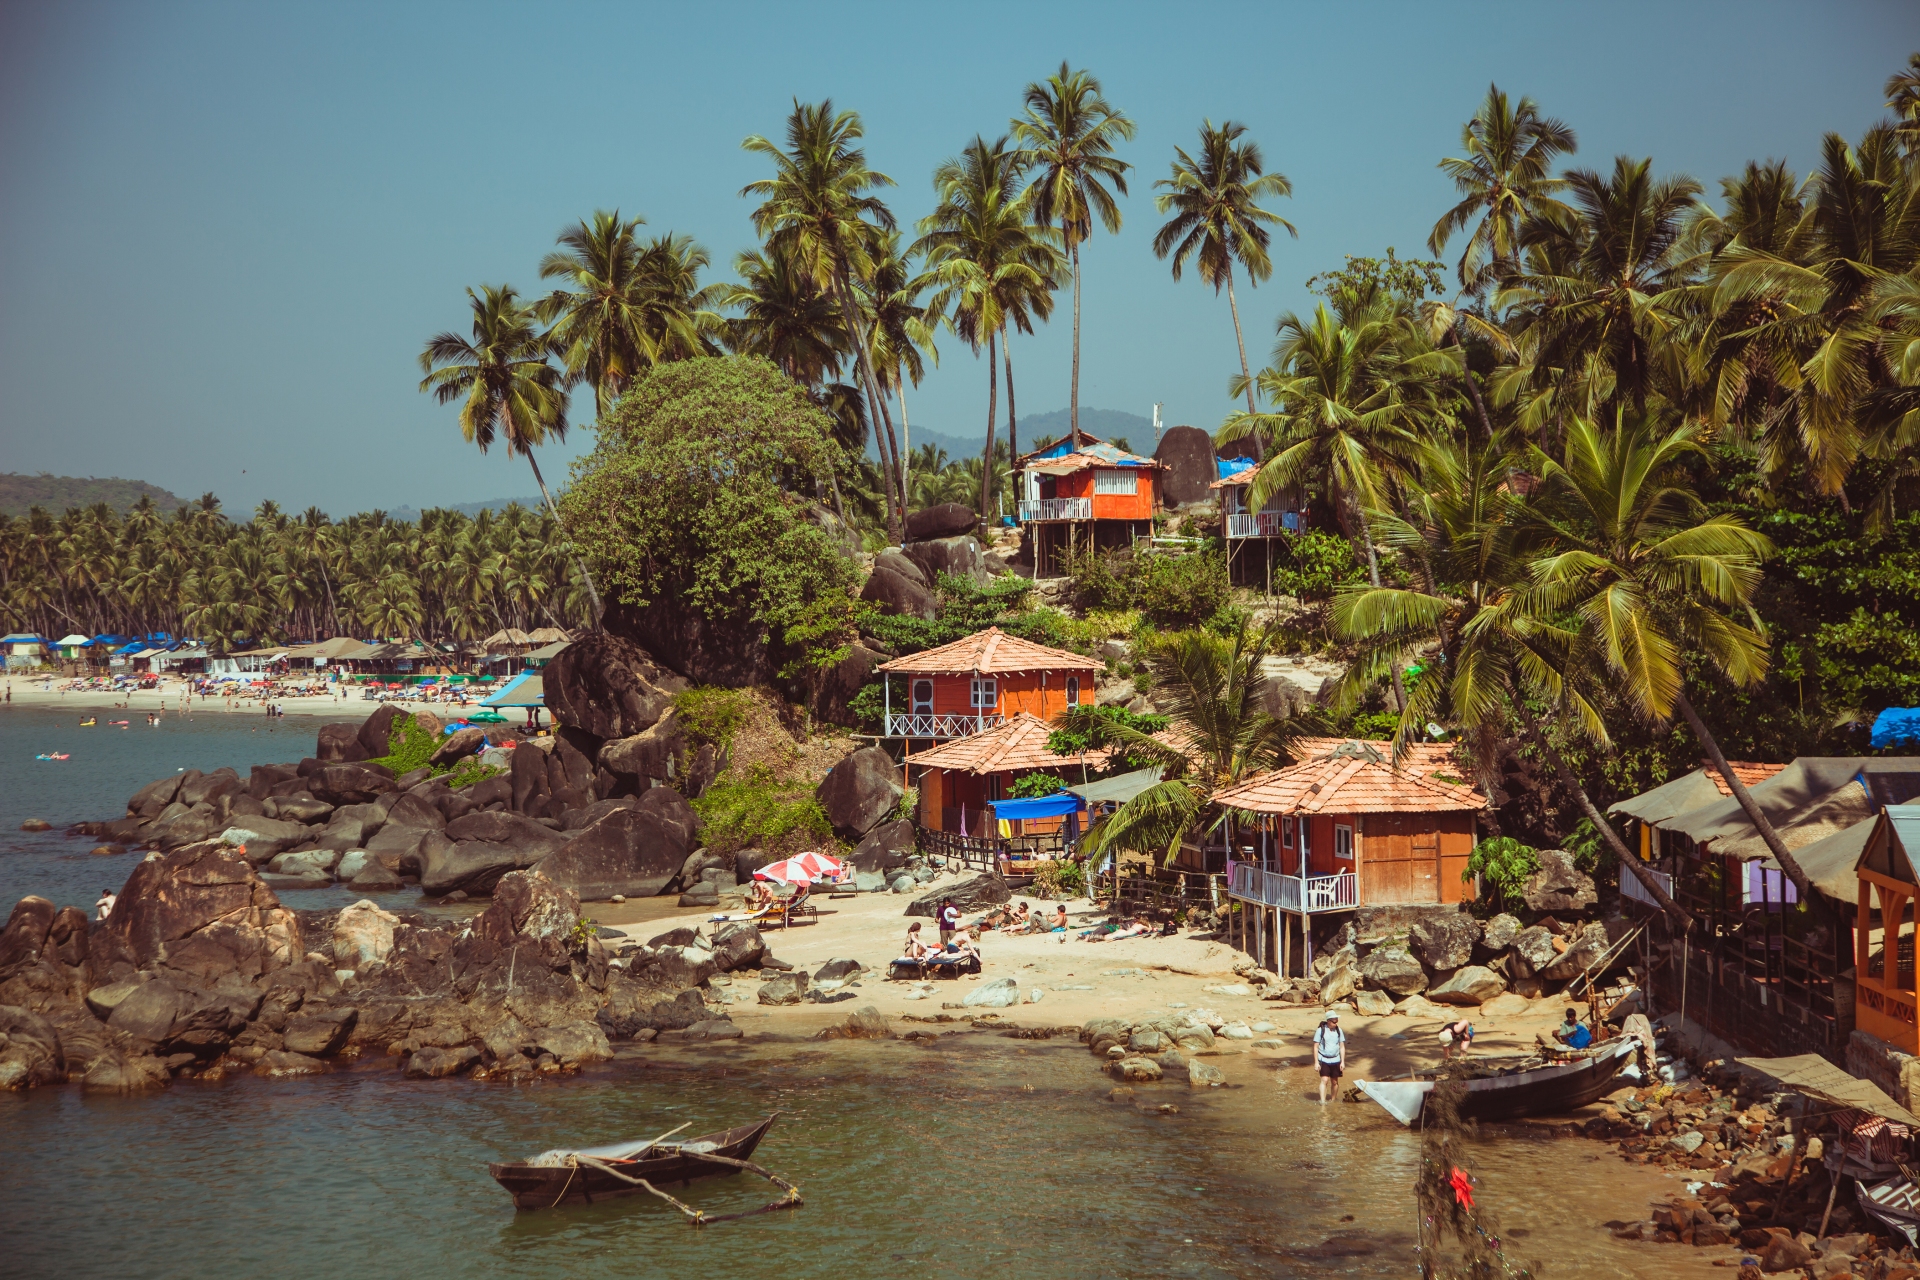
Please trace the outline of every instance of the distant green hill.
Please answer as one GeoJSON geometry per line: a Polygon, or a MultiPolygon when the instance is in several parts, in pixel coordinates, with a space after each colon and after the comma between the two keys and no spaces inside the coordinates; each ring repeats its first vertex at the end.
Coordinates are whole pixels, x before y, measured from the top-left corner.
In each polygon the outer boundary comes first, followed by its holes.
{"type": "MultiPolygon", "coordinates": [[[[1151,455],[1156,447],[1151,419],[1123,411],[1096,409],[1083,406],[1080,413],[1082,431],[1106,440],[1123,439],[1138,453],[1151,455]]],[[[984,442],[984,425],[978,433],[960,435],[916,425],[910,440],[914,447],[932,443],[945,451],[951,461],[979,455],[984,442]]],[[[1038,439],[1065,436],[1070,426],[1070,409],[1061,409],[1042,414],[1021,415],[1018,422],[1021,452],[1029,450],[1038,439]]],[[[996,444],[1005,447],[1005,409],[1002,403],[996,434],[996,444]]],[[[869,436],[868,457],[878,459],[877,445],[869,436]]]]}
{"type": "Polygon", "coordinates": [[[169,513],[185,504],[181,498],[166,490],[142,481],[113,478],[55,476],[46,472],[35,475],[0,472],[0,512],[12,516],[25,515],[30,508],[37,505],[57,515],[72,507],[86,508],[102,501],[121,513],[131,508],[144,496],[151,497],[160,510],[169,513]]]}

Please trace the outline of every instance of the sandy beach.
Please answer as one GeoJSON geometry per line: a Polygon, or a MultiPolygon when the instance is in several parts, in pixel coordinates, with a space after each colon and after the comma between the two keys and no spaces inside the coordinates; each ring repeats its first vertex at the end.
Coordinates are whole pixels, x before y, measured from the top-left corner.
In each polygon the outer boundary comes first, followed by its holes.
{"type": "MultiPolygon", "coordinates": [[[[163,679],[156,688],[120,690],[96,688],[67,689],[64,678],[32,678],[17,675],[5,678],[0,695],[16,706],[73,706],[77,711],[116,708],[145,713],[201,715],[210,713],[264,715],[267,703],[278,707],[287,714],[361,720],[380,703],[360,697],[360,686],[332,686],[328,692],[308,695],[289,693],[264,694],[265,686],[229,684],[216,693],[196,694],[185,680],[163,679]]],[[[387,699],[407,711],[478,706],[477,697],[463,702],[441,702],[423,698],[387,699]]]]}

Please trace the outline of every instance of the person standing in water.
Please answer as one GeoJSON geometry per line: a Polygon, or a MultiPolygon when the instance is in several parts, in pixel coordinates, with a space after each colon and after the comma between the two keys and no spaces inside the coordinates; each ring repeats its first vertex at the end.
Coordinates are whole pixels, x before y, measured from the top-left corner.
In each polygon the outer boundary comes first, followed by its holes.
{"type": "Polygon", "coordinates": [[[1337,1090],[1337,1082],[1343,1076],[1346,1048],[1346,1039],[1340,1027],[1338,1010],[1329,1010],[1315,1031],[1314,1040],[1316,1066],[1319,1079],[1319,1101],[1323,1104],[1329,1101],[1330,1095],[1337,1090]]]}

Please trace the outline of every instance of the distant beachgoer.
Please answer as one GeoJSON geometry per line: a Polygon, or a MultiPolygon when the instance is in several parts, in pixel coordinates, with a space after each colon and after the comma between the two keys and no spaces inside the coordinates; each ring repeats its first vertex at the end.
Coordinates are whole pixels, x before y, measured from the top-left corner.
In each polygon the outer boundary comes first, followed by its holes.
{"type": "Polygon", "coordinates": [[[1473,1024],[1465,1018],[1449,1023],[1442,1027],[1438,1035],[1442,1048],[1443,1060],[1451,1059],[1457,1051],[1463,1057],[1469,1053],[1474,1036],[1473,1024]]]}
{"type": "Polygon", "coordinates": [[[1346,1050],[1346,1038],[1339,1025],[1339,1011],[1330,1009],[1325,1015],[1314,1034],[1315,1058],[1319,1079],[1319,1099],[1322,1104],[1328,1103],[1330,1095],[1337,1089],[1337,1082],[1343,1075],[1346,1050]]]}
{"type": "Polygon", "coordinates": [[[943,946],[952,940],[953,935],[960,923],[961,913],[950,897],[943,900],[938,912],[938,921],[940,942],[943,946]]]}
{"type": "Polygon", "coordinates": [[[1068,926],[1068,913],[1063,902],[1056,906],[1050,929],[1051,932],[1064,933],[1068,926]]]}
{"type": "Polygon", "coordinates": [[[108,920],[117,900],[116,895],[109,889],[103,889],[101,895],[96,904],[97,913],[96,920],[102,922],[108,920]]]}
{"type": "Polygon", "coordinates": [[[1563,1021],[1552,1033],[1555,1040],[1570,1049],[1585,1049],[1592,1043],[1592,1031],[1579,1022],[1576,1008],[1567,1008],[1563,1021]]]}

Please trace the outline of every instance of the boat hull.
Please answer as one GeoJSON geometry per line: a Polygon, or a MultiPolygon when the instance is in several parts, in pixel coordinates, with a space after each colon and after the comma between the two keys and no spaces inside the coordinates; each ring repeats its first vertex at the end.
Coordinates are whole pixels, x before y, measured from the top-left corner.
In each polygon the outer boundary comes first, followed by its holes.
{"type": "MultiPolygon", "coordinates": [[[[1562,1113],[1590,1104],[1611,1090],[1614,1081],[1640,1047],[1638,1041],[1629,1037],[1580,1062],[1545,1066],[1508,1075],[1467,1080],[1456,1111],[1462,1119],[1509,1120],[1535,1115],[1562,1113]]],[[[1358,1081],[1356,1086],[1402,1123],[1410,1125],[1420,1116],[1426,1097],[1435,1086],[1433,1081],[1358,1081]]]]}
{"type": "MultiPolygon", "coordinates": [[[[528,1210],[552,1208],[570,1204],[591,1204],[604,1199],[643,1193],[644,1189],[630,1184],[595,1166],[583,1163],[576,1167],[511,1164],[489,1164],[489,1174],[512,1195],[516,1209],[528,1210]]],[[[664,1190],[671,1184],[685,1186],[693,1180],[736,1175],[739,1169],[688,1155],[671,1154],[642,1160],[611,1161],[627,1178],[643,1179],[664,1190]]],[[[777,1117],[770,1115],[760,1122],[686,1140],[716,1144],[710,1154],[747,1161],[777,1117]]]]}

